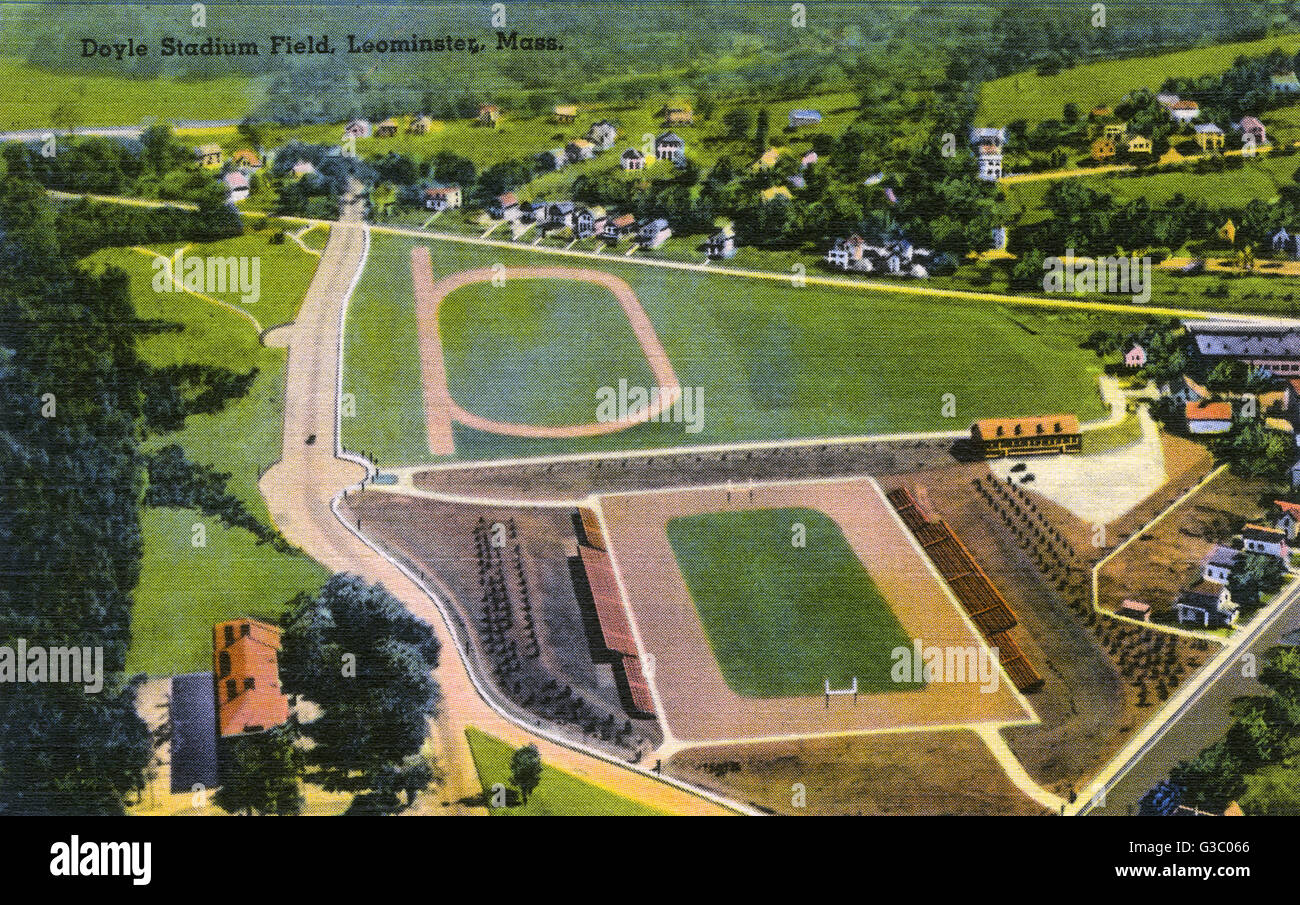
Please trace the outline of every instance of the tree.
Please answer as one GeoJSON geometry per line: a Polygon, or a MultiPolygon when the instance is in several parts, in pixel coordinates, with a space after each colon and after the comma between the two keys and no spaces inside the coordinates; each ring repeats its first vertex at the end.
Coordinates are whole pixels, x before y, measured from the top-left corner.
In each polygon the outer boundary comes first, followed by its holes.
{"type": "Polygon", "coordinates": [[[315,596],[300,595],[285,615],[280,670],[285,692],[304,696],[320,708],[320,716],[302,726],[303,736],[312,742],[308,762],[319,770],[315,777],[329,791],[379,790],[408,758],[419,753],[427,735],[429,719],[437,715],[440,691],[431,673],[439,661],[440,645],[429,626],[408,611],[380,585],[369,585],[357,576],[344,573],[332,576],[315,596]]]}
{"type": "Polygon", "coordinates": [[[515,751],[511,759],[511,781],[520,791],[524,804],[530,795],[540,782],[542,774],[542,764],[539,752],[535,745],[530,744],[515,751]]]}
{"type": "Polygon", "coordinates": [[[749,132],[752,122],[752,118],[748,108],[738,107],[728,111],[723,115],[722,119],[728,138],[735,140],[742,139],[749,132]]]}
{"type": "Polygon", "coordinates": [[[220,786],[213,798],[215,804],[232,814],[268,814],[291,816],[301,813],[303,802],[300,783],[305,765],[304,753],[297,745],[297,729],[292,722],[263,732],[222,739],[219,770],[220,786]]]}
{"type": "Polygon", "coordinates": [[[756,153],[761,154],[766,150],[769,131],[769,119],[767,109],[760,107],[756,118],[755,133],[755,145],[756,153]]]}
{"type": "Polygon", "coordinates": [[[1288,576],[1285,566],[1279,558],[1268,554],[1256,553],[1242,553],[1237,559],[1229,575],[1228,585],[1233,601],[1243,608],[1253,608],[1259,606],[1262,595],[1275,593],[1282,587],[1288,576]]]}

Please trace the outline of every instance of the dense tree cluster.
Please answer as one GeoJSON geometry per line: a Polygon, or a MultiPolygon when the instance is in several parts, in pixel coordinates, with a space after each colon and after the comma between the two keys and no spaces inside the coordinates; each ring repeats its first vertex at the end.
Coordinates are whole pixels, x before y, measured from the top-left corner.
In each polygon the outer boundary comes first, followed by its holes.
{"type": "Polygon", "coordinates": [[[360,793],[357,810],[399,811],[436,777],[421,753],[430,718],[437,716],[440,692],[432,673],[439,660],[440,645],[429,626],[411,614],[380,585],[369,585],[354,575],[336,574],[313,597],[301,596],[281,621],[285,629],[279,670],[285,692],[305,698],[319,709],[319,716],[301,725],[301,735],[310,741],[306,761],[314,771],[312,779],[328,790],[360,793]]]}
{"type": "Polygon", "coordinates": [[[1259,681],[1269,690],[1268,694],[1243,697],[1233,702],[1233,723],[1224,738],[1202,750],[1192,759],[1179,763],[1171,773],[1172,781],[1183,787],[1186,803],[1214,813],[1222,812],[1232,800],[1238,799],[1248,814],[1293,813],[1300,804],[1300,796],[1294,782],[1269,782],[1281,771],[1294,771],[1294,760],[1300,753],[1300,648],[1278,647],[1271,650],[1266,664],[1260,672],[1259,681]]]}
{"type": "Polygon", "coordinates": [[[27,684],[9,687],[0,697],[0,813],[117,813],[126,797],[140,789],[153,744],[134,708],[137,684],[122,675],[130,636],[130,598],[140,570],[141,540],[138,509],[144,486],[135,441],[141,403],[134,349],[134,314],[123,273],[90,274],[78,269],[58,240],[57,218],[41,187],[31,180],[0,178],[0,449],[0,482],[5,497],[0,510],[0,644],[14,647],[20,638],[35,646],[102,646],[106,683],[101,693],[86,693],[79,684],[27,684]]]}

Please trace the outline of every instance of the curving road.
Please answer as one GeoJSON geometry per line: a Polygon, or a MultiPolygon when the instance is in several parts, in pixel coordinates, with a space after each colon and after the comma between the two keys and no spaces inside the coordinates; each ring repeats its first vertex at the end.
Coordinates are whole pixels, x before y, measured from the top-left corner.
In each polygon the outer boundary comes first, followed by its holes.
{"type": "Polygon", "coordinates": [[[435,602],[397,566],[374,550],[334,515],[333,501],[345,489],[356,485],[368,474],[368,464],[340,449],[337,427],[342,320],[348,299],[361,273],[369,243],[369,230],[363,221],[364,205],[355,185],[343,205],[295,323],[269,332],[267,344],[288,347],[282,457],[262,478],[259,485],[275,523],[286,538],[333,571],[348,571],[381,584],[432,627],[442,643],[443,657],[436,674],[444,696],[441,717],[432,723],[432,743],[446,776],[440,791],[447,813],[486,813],[485,809],[457,803],[481,792],[463,730],[473,725],[514,745],[537,743],[545,762],[647,804],[675,813],[710,814],[731,812],[719,804],[640,770],[612,763],[539,736],[506,719],[482,698],[460,655],[457,645],[435,602]]]}

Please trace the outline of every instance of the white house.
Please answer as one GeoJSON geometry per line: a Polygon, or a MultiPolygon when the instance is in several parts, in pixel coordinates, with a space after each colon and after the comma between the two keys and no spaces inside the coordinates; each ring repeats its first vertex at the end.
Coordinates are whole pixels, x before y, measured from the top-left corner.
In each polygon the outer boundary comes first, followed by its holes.
{"type": "Polygon", "coordinates": [[[1216,545],[1203,563],[1202,578],[1207,581],[1225,585],[1239,555],[1239,551],[1223,545],[1216,545]]]}
{"type": "Polygon", "coordinates": [[[425,190],[424,196],[426,209],[437,211],[459,208],[462,203],[462,192],[458,186],[435,186],[425,190]]]}
{"type": "Polygon", "coordinates": [[[575,215],[575,234],[581,239],[595,236],[603,230],[607,219],[607,215],[604,207],[593,206],[580,208],[575,215]]]}
{"type": "Polygon", "coordinates": [[[657,218],[646,222],[638,228],[638,240],[643,247],[652,249],[658,247],[672,235],[668,223],[665,219],[657,218]]]}
{"type": "Polygon", "coordinates": [[[364,119],[355,119],[346,124],[343,134],[344,137],[361,138],[370,137],[372,129],[370,122],[364,119]]]}
{"type": "Polygon", "coordinates": [[[1132,368],[1140,368],[1146,366],[1146,353],[1144,348],[1141,344],[1134,342],[1126,351],[1124,355],[1125,366],[1132,368]]]}
{"type": "Polygon", "coordinates": [[[512,193],[506,193],[493,199],[488,206],[488,214],[495,219],[503,219],[511,221],[518,220],[521,214],[516,196],[512,193]]]}
{"type": "Polygon", "coordinates": [[[797,128],[816,125],[820,124],[822,120],[822,115],[819,111],[811,109],[798,109],[790,111],[788,118],[790,128],[797,128]]]}
{"type": "Polygon", "coordinates": [[[730,227],[721,230],[710,237],[706,243],[706,252],[709,258],[731,258],[736,254],[736,248],[734,232],[730,227]]]}
{"type": "Polygon", "coordinates": [[[243,173],[236,171],[231,171],[222,178],[228,190],[228,202],[236,202],[244,200],[249,196],[250,185],[248,177],[243,173]]]}
{"type": "Polygon", "coordinates": [[[621,166],[624,171],[638,171],[644,169],[646,162],[645,155],[637,149],[633,148],[629,148],[624,151],[620,157],[620,162],[621,166]]]}
{"type": "Polygon", "coordinates": [[[1242,531],[1243,547],[1247,552],[1260,553],[1274,556],[1286,562],[1289,555],[1286,533],[1279,529],[1259,524],[1247,524],[1242,531]]]}
{"type": "Polygon", "coordinates": [[[677,162],[685,157],[685,144],[684,139],[672,132],[667,132],[657,136],[655,147],[657,159],[677,162]]]}
{"type": "Polygon", "coordinates": [[[1237,606],[1233,603],[1227,586],[1211,582],[1202,581],[1183,593],[1175,603],[1174,607],[1179,623],[1198,622],[1207,628],[1233,624],[1237,616],[1237,606]]]}
{"type": "Polygon", "coordinates": [[[546,210],[546,223],[548,227],[560,228],[573,227],[575,222],[575,204],[570,201],[561,201],[549,204],[546,210]]]}
{"type": "Polygon", "coordinates": [[[996,181],[1002,178],[1003,170],[1003,160],[1001,147],[992,143],[985,143],[978,146],[977,154],[978,170],[978,176],[981,180],[990,181],[996,181]]]}
{"type": "Polygon", "coordinates": [[[617,128],[607,120],[601,120],[591,126],[588,133],[588,138],[597,149],[601,151],[607,150],[613,146],[618,136],[617,128]]]}
{"type": "Polygon", "coordinates": [[[1200,114],[1198,102],[1180,99],[1169,106],[1168,109],[1171,117],[1177,122],[1181,124],[1189,123],[1196,119],[1200,114]]]}

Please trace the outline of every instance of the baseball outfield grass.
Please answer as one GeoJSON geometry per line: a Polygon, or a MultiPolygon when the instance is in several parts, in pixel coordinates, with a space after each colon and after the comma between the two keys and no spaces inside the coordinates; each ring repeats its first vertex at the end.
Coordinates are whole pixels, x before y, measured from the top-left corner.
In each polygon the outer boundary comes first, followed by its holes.
{"type": "Polygon", "coordinates": [[[542,425],[584,424],[597,421],[597,392],[603,387],[617,387],[622,378],[631,386],[653,387],[654,374],[615,295],[604,286],[577,280],[511,279],[499,287],[485,281],[455,289],[440,303],[438,320],[451,396],[466,411],[498,421],[542,425]]]}
{"type": "MultiPolygon", "coordinates": [[[[1101,364],[1080,342],[1096,329],[1133,328],[1138,318],[812,285],[800,289],[785,282],[635,265],[619,260],[578,259],[513,248],[482,247],[375,233],[364,274],[350,304],[346,327],[344,389],[355,397],[357,415],[342,419],[346,447],[370,453],[381,465],[410,465],[433,460],[426,443],[409,251],[416,242],[430,245],[434,277],[495,264],[597,266],[629,282],[643,305],[683,387],[698,389],[701,417],[696,423],[649,423],[604,436],[563,440],[502,437],[456,426],[457,456],[468,459],[915,431],[964,430],[977,418],[1064,411],[1088,420],[1105,414],[1096,387],[1101,364]]],[[[468,311],[445,350],[462,364],[450,367],[449,382],[484,406],[516,374],[510,395],[546,409],[571,403],[553,397],[575,384],[565,369],[571,362],[592,368],[591,332],[581,329],[547,333],[540,353],[521,347],[521,339],[558,315],[528,312],[520,330],[468,319],[468,311]],[[539,380],[527,364],[549,356],[545,372],[561,381],[539,380]],[[472,389],[490,373],[492,390],[472,389]]],[[[582,310],[562,312],[565,319],[619,324],[607,342],[631,335],[613,297],[582,295],[582,310]]],[[[572,401],[582,408],[590,404],[589,384],[617,386],[618,367],[603,375],[592,371],[578,381],[583,394],[572,401]]],[[[610,357],[623,368],[629,356],[620,351],[610,357]]]]}
{"type": "Polygon", "coordinates": [[[922,683],[895,683],[890,676],[893,649],[913,643],[837,524],[825,514],[805,507],[695,514],[676,518],[668,522],[668,537],[724,679],[733,692],[747,697],[774,698],[821,694],[826,678],[834,688],[847,687],[854,676],[862,693],[920,687],[922,683]],[[796,528],[803,525],[803,546],[797,546],[796,528]]]}
{"type": "MultiPolygon", "coordinates": [[[[663,816],[664,812],[632,800],[560,770],[544,764],[540,782],[526,802],[489,810],[492,815],[523,816],[663,816]]],[[[485,796],[490,800],[495,785],[512,788],[510,764],[514,749],[499,739],[471,727],[465,730],[478,776],[485,796]]]]}

